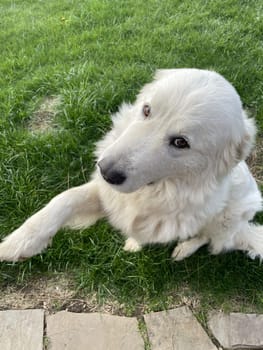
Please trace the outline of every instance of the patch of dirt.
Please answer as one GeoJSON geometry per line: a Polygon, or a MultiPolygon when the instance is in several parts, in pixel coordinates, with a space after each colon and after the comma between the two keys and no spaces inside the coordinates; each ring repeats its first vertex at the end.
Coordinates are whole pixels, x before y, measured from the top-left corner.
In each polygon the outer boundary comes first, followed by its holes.
{"type": "Polygon", "coordinates": [[[27,309],[40,308],[45,310],[49,313],[65,310],[73,312],[100,312],[118,315],[124,315],[124,305],[120,305],[117,301],[109,301],[100,305],[95,294],[91,295],[80,296],[74,283],[73,280],[63,274],[64,275],[57,275],[49,278],[45,277],[40,278],[38,277],[22,286],[9,286],[0,289],[0,310],[21,309],[27,309]]]}
{"type": "Polygon", "coordinates": [[[75,294],[73,283],[70,279],[67,279],[63,276],[56,276],[51,278],[37,278],[29,282],[22,286],[9,286],[5,288],[1,288],[0,293],[0,310],[13,309],[43,308],[49,310],[58,307],[64,303],[64,301],[73,298],[75,294]]]}
{"type": "Polygon", "coordinates": [[[39,107],[33,114],[29,123],[29,130],[35,132],[45,132],[54,128],[53,121],[55,116],[56,116],[58,109],[58,107],[61,103],[61,97],[59,96],[48,96],[44,98],[43,98],[42,102],[41,102],[39,107]]]}
{"type": "Polygon", "coordinates": [[[258,136],[256,144],[251,154],[247,160],[247,162],[252,173],[256,180],[259,185],[263,185],[263,136],[261,135],[262,136],[258,136]]]}

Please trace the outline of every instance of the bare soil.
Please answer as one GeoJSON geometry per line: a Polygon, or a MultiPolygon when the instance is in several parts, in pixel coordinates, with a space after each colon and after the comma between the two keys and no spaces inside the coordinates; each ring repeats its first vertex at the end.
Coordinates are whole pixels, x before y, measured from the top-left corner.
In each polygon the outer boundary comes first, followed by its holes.
{"type": "Polygon", "coordinates": [[[61,97],[59,96],[47,96],[45,97],[44,97],[40,104],[38,108],[33,114],[30,120],[29,125],[29,130],[35,132],[44,132],[49,131],[55,127],[54,123],[54,119],[58,111],[58,108],[61,103],[61,97]]]}

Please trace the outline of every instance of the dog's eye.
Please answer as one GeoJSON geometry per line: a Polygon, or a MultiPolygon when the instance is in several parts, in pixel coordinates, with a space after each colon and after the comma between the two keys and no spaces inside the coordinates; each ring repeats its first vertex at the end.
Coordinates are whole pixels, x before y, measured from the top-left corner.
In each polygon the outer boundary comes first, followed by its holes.
{"type": "Polygon", "coordinates": [[[174,147],[182,149],[185,148],[190,148],[189,144],[185,138],[180,136],[181,137],[171,137],[170,140],[169,144],[174,147]]]}
{"type": "Polygon", "coordinates": [[[151,113],[151,108],[149,104],[145,104],[143,107],[143,113],[144,117],[149,117],[151,113]]]}

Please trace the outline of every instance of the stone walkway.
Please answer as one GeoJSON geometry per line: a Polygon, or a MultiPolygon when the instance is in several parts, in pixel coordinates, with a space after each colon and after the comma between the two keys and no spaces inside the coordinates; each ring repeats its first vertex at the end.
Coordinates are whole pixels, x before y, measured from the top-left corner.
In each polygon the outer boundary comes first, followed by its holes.
{"type": "Polygon", "coordinates": [[[74,313],[62,311],[52,315],[45,315],[43,310],[20,310],[0,311],[0,350],[116,350],[201,350],[242,349],[263,349],[263,315],[233,313],[229,314],[217,313],[208,314],[207,324],[204,329],[188,307],[185,306],[166,311],[146,314],[141,318],[125,317],[96,313],[74,313]]]}

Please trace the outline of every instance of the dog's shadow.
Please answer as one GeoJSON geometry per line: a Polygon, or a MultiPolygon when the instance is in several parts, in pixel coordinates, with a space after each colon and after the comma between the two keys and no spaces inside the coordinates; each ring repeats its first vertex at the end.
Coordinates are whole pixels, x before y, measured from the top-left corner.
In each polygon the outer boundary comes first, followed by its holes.
{"type": "Polygon", "coordinates": [[[210,255],[206,245],[196,253],[190,257],[182,261],[178,262],[173,261],[170,257],[175,245],[171,245],[167,247],[158,246],[146,248],[145,254],[157,257],[163,255],[163,249],[167,255],[167,259],[160,260],[160,264],[155,264],[156,272],[153,277],[156,281],[156,286],[159,286],[161,292],[173,285],[180,289],[180,284],[186,283],[192,291],[209,295],[215,294],[222,297],[248,298],[253,296],[253,291],[257,292],[263,288],[263,267],[258,259],[254,261],[247,257],[241,252],[236,252],[227,253],[216,256],[210,255]]]}

